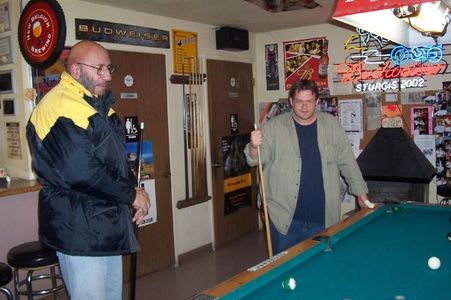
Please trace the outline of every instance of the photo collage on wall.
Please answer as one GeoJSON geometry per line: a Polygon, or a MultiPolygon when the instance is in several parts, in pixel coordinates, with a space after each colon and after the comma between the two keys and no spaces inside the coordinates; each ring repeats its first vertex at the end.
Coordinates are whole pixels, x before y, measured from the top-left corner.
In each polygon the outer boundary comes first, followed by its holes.
{"type": "Polygon", "coordinates": [[[425,101],[433,105],[434,126],[433,130],[436,138],[436,157],[437,179],[437,186],[448,184],[451,184],[451,82],[443,82],[443,90],[436,92],[434,95],[426,97],[425,101]]]}

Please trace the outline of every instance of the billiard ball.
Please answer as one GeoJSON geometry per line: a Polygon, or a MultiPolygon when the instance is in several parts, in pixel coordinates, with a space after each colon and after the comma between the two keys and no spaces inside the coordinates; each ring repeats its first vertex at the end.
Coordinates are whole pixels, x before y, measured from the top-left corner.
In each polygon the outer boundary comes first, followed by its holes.
{"type": "Polygon", "coordinates": [[[399,205],[395,205],[392,207],[392,211],[395,213],[399,213],[401,211],[401,207],[399,205]]]}
{"type": "Polygon", "coordinates": [[[436,270],[440,268],[441,264],[441,262],[439,258],[433,256],[428,259],[428,265],[431,270],[436,270]]]}
{"type": "Polygon", "coordinates": [[[282,281],[282,288],[286,290],[294,290],[296,287],[296,280],[294,278],[290,277],[282,281]]]}
{"type": "Polygon", "coordinates": [[[447,238],[450,243],[451,241],[451,232],[449,232],[447,238]]]}

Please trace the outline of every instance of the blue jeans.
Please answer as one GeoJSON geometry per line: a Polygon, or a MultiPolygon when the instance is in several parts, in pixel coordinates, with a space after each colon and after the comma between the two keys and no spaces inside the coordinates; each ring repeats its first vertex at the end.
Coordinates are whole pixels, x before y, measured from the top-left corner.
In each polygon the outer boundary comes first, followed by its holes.
{"type": "Polygon", "coordinates": [[[286,235],[282,234],[277,230],[270,220],[270,229],[273,253],[273,254],[277,254],[302,241],[313,236],[326,228],[323,224],[304,222],[293,220],[288,231],[286,235]]]}
{"type": "Polygon", "coordinates": [[[71,300],[120,300],[122,297],[122,256],[101,256],[97,257],[83,256],[72,256],[57,252],[60,267],[63,277],[66,289],[68,291],[71,300]]]}

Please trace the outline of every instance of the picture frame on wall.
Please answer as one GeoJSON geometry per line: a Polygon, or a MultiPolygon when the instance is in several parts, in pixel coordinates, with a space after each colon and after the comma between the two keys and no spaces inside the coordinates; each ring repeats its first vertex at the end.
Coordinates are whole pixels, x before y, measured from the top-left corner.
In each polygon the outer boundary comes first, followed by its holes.
{"type": "Polygon", "coordinates": [[[10,19],[11,21],[10,14],[10,1],[8,0],[0,0],[0,33],[11,31],[11,24],[10,19]]]}
{"type": "Polygon", "coordinates": [[[13,98],[2,99],[3,113],[3,115],[6,116],[14,116],[15,114],[15,102],[13,98]]]}
{"type": "Polygon", "coordinates": [[[10,64],[14,62],[13,58],[13,54],[11,40],[11,36],[6,36],[8,37],[0,38],[0,65],[10,64]]]}
{"type": "Polygon", "coordinates": [[[13,72],[12,70],[9,70],[5,71],[0,71],[0,94],[11,93],[15,92],[14,91],[13,72]]]}

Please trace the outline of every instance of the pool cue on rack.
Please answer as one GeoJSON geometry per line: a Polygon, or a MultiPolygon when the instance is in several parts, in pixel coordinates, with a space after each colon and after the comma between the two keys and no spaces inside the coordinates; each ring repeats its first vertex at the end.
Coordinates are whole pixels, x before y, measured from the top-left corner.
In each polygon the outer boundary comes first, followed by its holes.
{"type": "MultiPolygon", "coordinates": [[[[260,151],[260,146],[257,146],[258,164],[258,171],[260,179],[260,183],[262,198],[262,203],[264,211],[264,217],[266,236],[267,242],[267,246],[269,258],[273,257],[272,243],[271,238],[270,230],[268,213],[267,209],[267,205],[265,188],[261,158],[260,151]]],[[[258,125],[254,124],[254,129],[257,130],[257,126],[258,125]]]]}
{"type": "MultiPolygon", "coordinates": [[[[184,158],[185,192],[185,200],[189,201],[189,187],[188,154],[188,130],[189,132],[188,123],[188,105],[189,98],[186,94],[185,81],[185,64],[183,61],[182,68],[182,73],[183,83],[182,87],[183,99],[183,128],[184,150],[184,158]]],[[[188,80],[189,82],[189,77],[188,80]]]]}
{"type": "MultiPolygon", "coordinates": [[[[137,252],[131,253],[130,272],[130,300],[136,300],[136,287],[137,265],[137,252]]],[[[136,175],[137,183],[137,187],[141,187],[141,170],[142,160],[143,144],[144,126],[144,122],[140,122],[140,139],[138,147],[138,160],[137,177],[136,175]]],[[[137,239],[138,237],[138,225],[134,223],[134,233],[137,239]]]]}

